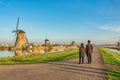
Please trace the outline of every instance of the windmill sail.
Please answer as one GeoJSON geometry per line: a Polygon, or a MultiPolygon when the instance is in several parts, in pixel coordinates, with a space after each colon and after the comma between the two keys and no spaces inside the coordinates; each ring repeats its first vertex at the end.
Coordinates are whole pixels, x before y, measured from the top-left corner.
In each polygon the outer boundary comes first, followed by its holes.
{"type": "Polygon", "coordinates": [[[27,36],[25,35],[27,45],[28,44],[29,44],[27,36]]]}
{"type": "Polygon", "coordinates": [[[18,18],[16,28],[16,32],[18,30],[19,20],[19,16],[18,18]]]}
{"type": "Polygon", "coordinates": [[[19,17],[18,17],[16,26],[16,30],[13,30],[12,33],[17,32],[19,24],[19,17]]]}
{"type": "Polygon", "coordinates": [[[19,29],[18,30],[19,22],[19,17],[18,17],[16,26],[16,30],[12,31],[15,32],[15,41],[14,45],[15,49],[23,49],[24,48],[25,49],[28,43],[28,40],[26,36],[24,31],[19,29]]]}

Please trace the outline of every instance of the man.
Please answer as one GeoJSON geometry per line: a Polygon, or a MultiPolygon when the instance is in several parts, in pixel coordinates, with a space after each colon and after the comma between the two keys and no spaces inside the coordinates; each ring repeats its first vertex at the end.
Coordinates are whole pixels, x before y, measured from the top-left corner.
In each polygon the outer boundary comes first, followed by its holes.
{"type": "Polygon", "coordinates": [[[88,62],[89,65],[92,61],[92,56],[91,55],[93,51],[93,47],[91,43],[90,44],[90,40],[88,40],[88,44],[86,46],[86,51],[88,62]]]}

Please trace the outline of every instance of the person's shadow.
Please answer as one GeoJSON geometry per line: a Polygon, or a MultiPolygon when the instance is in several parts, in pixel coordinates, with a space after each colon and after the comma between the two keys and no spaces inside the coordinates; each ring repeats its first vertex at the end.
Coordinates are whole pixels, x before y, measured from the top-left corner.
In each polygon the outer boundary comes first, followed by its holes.
{"type": "Polygon", "coordinates": [[[82,74],[90,76],[102,78],[107,79],[106,74],[107,70],[102,68],[95,68],[83,66],[80,66],[83,64],[79,65],[78,64],[78,63],[74,61],[64,61],[60,62],[53,62],[47,63],[52,65],[54,66],[50,68],[50,69],[62,71],[73,73],[80,74],[82,74]]]}

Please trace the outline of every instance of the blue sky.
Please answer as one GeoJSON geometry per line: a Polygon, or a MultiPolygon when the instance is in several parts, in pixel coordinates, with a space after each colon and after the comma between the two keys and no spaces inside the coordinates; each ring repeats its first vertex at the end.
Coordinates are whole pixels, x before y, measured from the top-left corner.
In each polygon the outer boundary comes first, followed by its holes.
{"type": "Polygon", "coordinates": [[[60,43],[64,44],[64,43],[68,44],[73,40],[79,43],[84,42],[85,44],[89,38],[93,43],[98,44],[102,44],[115,43],[119,40],[120,40],[120,4],[120,0],[0,0],[0,43],[13,43],[15,35],[11,31],[15,30],[17,18],[19,15],[20,19],[19,28],[25,31],[30,43],[31,42],[44,43],[45,35],[49,39],[51,43],[55,44],[56,43],[60,43]]]}

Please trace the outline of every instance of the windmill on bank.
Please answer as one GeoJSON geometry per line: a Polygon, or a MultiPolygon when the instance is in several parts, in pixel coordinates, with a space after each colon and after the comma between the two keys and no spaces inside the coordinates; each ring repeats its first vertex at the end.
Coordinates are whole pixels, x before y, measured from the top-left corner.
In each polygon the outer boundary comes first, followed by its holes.
{"type": "Polygon", "coordinates": [[[15,33],[15,38],[16,36],[14,44],[14,49],[26,49],[27,43],[28,45],[28,40],[26,36],[25,35],[25,31],[18,29],[19,21],[19,16],[18,18],[16,28],[17,29],[11,32],[14,33],[15,33]]]}

